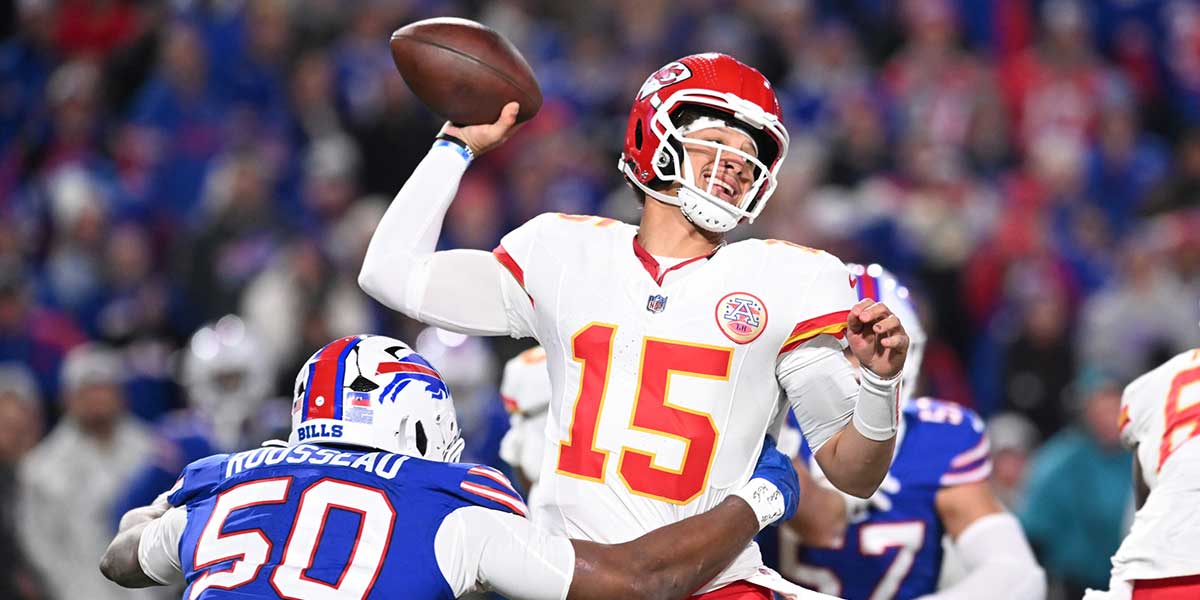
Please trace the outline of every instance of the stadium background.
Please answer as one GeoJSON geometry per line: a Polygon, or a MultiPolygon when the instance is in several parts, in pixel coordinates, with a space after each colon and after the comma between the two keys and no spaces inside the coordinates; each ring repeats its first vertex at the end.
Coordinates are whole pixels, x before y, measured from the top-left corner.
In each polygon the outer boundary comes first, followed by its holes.
{"type": "MultiPolygon", "coordinates": [[[[848,261],[882,262],[914,289],[933,339],[926,354],[926,392],[975,408],[991,420],[997,491],[1021,517],[1060,598],[1107,582],[1107,561],[1131,515],[1129,456],[1115,447],[1118,389],[1132,377],[1200,339],[1200,3],[1190,0],[912,0],[617,0],[609,2],[385,0],[143,1],[7,0],[0,2],[0,533],[0,598],[63,598],[59,582],[73,577],[95,587],[77,598],[140,597],[105,585],[93,566],[132,475],[146,462],[180,460],[155,434],[179,425],[168,413],[187,405],[179,367],[193,333],[206,322],[237,313],[257,350],[241,365],[270,396],[287,397],[295,370],[312,351],[338,335],[375,331],[415,341],[451,379],[473,459],[497,464],[496,446],[507,422],[495,391],[500,365],[528,342],[470,339],[426,330],[372,302],[354,284],[362,253],[382,210],[426,150],[440,123],[406,91],[385,45],[390,31],[418,18],[448,14],[476,18],[507,34],[533,65],[547,99],[542,111],[517,137],[471,167],[447,218],[444,246],[491,249],[503,232],[546,210],[637,219],[637,208],[615,169],[630,100],[643,79],[659,65],[692,51],[725,51],[758,68],[777,85],[793,142],[778,191],[759,221],[735,234],[785,239],[828,250],[848,261]],[[129,411],[87,388],[108,377],[129,411]],[[62,369],[73,349],[81,367],[62,369]]],[[[286,400],[267,415],[266,430],[287,422],[286,400]]]]}

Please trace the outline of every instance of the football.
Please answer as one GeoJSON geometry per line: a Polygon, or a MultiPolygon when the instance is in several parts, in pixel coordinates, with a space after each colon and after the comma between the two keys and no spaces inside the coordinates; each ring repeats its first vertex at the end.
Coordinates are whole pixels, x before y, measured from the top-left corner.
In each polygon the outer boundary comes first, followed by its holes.
{"type": "Polygon", "coordinates": [[[495,31],[477,22],[459,18],[434,18],[411,23],[393,33],[390,44],[394,62],[402,78],[418,98],[435,113],[458,125],[490,124],[499,117],[502,107],[513,100],[520,104],[518,123],[536,115],[543,101],[541,90],[527,62],[510,42],[495,31]]]}

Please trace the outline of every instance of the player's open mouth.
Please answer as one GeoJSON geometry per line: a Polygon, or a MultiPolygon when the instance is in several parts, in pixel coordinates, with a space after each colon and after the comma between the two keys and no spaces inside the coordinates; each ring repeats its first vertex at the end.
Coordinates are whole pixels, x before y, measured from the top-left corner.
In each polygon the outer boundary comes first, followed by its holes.
{"type": "Polygon", "coordinates": [[[726,201],[733,202],[739,197],[741,193],[738,185],[724,177],[719,177],[714,180],[711,175],[711,170],[703,176],[702,181],[706,189],[711,184],[711,193],[721,199],[726,201]]]}

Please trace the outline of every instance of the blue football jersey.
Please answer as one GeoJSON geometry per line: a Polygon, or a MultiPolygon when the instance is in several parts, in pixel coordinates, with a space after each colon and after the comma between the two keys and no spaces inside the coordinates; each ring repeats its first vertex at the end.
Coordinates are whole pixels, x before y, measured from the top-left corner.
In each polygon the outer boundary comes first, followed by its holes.
{"type": "Polygon", "coordinates": [[[991,470],[990,454],[982,420],[976,413],[959,405],[923,397],[907,403],[902,412],[903,421],[898,451],[888,474],[899,484],[899,491],[888,495],[893,506],[885,512],[872,507],[864,517],[848,526],[842,548],[836,550],[808,548],[795,544],[790,532],[779,534],[793,541],[780,543],[779,570],[790,579],[812,589],[852,600],[904,600],[935,592],[939,578],[943,556],[942,539],[945,532],[935,507],[935,496],[942,488],[985,480],[991,470]]]}
{"type": "Polygon", "coordinates": [[[479,506],[526,516],[524,501],[499,472],[486,466],[435,462],[383,452],[359,451],[303,444],[293,447],[267,447],[230,455],[216,455],[188,464],[170,496],[171,505],[187,507],[187,522],[180,540],[179,557],[188,587],[183,597],[188,600],[331,597],[376,600],[399,598],[447,599],[455,597],[436,561],[434,546],[438,530],[446,516],[463,507],[479,506]]]}

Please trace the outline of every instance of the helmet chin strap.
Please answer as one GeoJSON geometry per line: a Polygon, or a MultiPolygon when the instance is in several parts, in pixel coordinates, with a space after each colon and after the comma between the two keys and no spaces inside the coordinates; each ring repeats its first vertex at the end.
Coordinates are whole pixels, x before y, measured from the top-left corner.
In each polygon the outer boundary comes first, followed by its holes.
{"type": "Polygon", "coordinates": [[[680,210],[687,219],[699,228],[715,233],[724,233],[734,228],[741,221],[737,216],[723,210],[711,200],[703,197],[700,193],[688,187],[681,187],[677,194],[680,210]]]}
{"type": "Polygon", "coordinates": [[[668,194],[651,188],[633,177],[627,179],[647,196],[669,205],[678,207],[683,215],[694,225],[702,229],[715,233],[724,233],[734,228],[740,221],[740,217],[722,209],[712,201],[707,199],[688,187],[680,186],[676,195],[668,194]]]}

